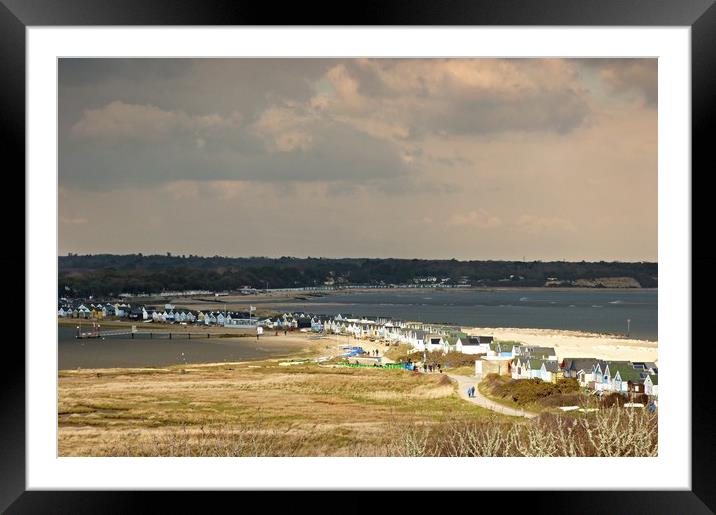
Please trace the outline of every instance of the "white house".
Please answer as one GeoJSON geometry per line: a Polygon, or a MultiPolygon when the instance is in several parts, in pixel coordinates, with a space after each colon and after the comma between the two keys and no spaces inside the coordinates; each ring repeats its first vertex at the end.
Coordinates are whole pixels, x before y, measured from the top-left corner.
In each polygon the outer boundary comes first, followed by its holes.
{"type": "Polygon", "coordinates": [[[658,397],[658,374],[647,374],[643,374],[644,393],[653,396],[658,397]]]}
{"type": "Polygon", "coordinates": [[[622,367],[628,367],[633,368],[630,362],[626,361],[606,361],[598,360],[595,365],[593,374],[594,384],[594,389],[598,391],[619,391],[621,388],[621,379],[616,385],[614,380],[616,376],[616,372],[622,367]]]}
{"type": "Polygon", "coordinates": [[[476,336],[468,336],[465,338],[460,338],[456,346],[456,350],[461,353],[473,355],[482,354],[487,354],[489,350],[489,344],[485,343],[480,343],[480,337],[476,336]]]}
{"type": "Polygon", "coordinates": [[[446,344],[444,340],[442,335],[435,334],[431,334],[426,336],[426,344],[425,344],[427,351],[432,352],[436,351],[445,352],[446,344]]]}
{"type": "Polygon", "coordinates": [[[511,374],[513,379],[528,379],[531,377],[529,365],[529,358],[524,356],[519,356],[514,359],[512,365],[511,374]]]}
{"type": "Polygon", "coordinates": [[[545,382],[555,382],[560,371],[558,363],[554,360],[533,359],[529,359],[530,377],[538,378],[545,382]]]}

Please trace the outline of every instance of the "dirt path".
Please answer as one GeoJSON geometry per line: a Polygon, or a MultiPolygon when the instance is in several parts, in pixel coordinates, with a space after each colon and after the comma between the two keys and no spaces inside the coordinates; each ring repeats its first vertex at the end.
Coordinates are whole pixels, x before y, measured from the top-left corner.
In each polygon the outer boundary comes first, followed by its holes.
{"type": "Polygon", "coordinates": [[[538,416],[537,414],[504,406],[482,395],[477,387],[480,378],[448,374],[449,377],[457,382],[458,386],[458,392],[461,398],[480,406],[505,415],[529,418],[534,418],[538,416]],[[467,389],[472,386],[475,386],[475,397],[471,398],[467,396],[467,389]]]}

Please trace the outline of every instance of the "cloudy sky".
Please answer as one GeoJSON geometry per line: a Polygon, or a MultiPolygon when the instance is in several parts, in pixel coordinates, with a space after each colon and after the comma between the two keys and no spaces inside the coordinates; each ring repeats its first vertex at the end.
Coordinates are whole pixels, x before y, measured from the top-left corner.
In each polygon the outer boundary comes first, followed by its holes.
{"type": "Polygon", "coordinates": [[[657,61],[652,59],[496,59],[60,59],[59,70],[59,252],[159,253],[246,256],[402,257],[476,259],[657,260],[657,61]]]}

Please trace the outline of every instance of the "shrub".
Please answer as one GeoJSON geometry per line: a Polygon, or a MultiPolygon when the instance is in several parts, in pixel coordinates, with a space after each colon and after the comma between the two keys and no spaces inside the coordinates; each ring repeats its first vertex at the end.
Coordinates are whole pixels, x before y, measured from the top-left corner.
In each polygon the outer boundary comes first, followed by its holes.
{"type": "Polygon", "coordinates": [[[522,406],[534,403],[553,406],[561,405],[567,399],[573,402],[577,398],[580,391],[579,385],[575,379],[560,379],[555,383],[545,382],[537,378],[512,380],[506,380],[495,374],[490,374],[486,378],[488,388],[493,395],[510,400],[522,406]]]}
{"type": "Polygon", "coordinates": [[[619,393],[613,392],[609,392],[611,393],[604,394],[601,399],[601,403],[602,407],[609,408],[616,406],[618,407],[622,407],[626,401],[625,397],[619,393]]]}
{"type": "MultiPolygon", "coordinates": [[[[445,354],[439,351],[435,351],[431,352],[425,352],[425,357],[428,364],[439,364],[443,367],[448,366],[451,368],[456,368],[464,366],[469,366],[474,367],[475,360],[479,358],[479,355],[468,355],[457,352],[449,352],[445,354]]],[[[423,362],[423,352],[412,352],[406,357],[413,362],[423,362]]]]}
{"type": "Polygon", "coordinates": [[[649,396],[645,394],[637,394],[633,396],[632,401],[633,402],[637,403],[641,403],[645,406],[647,406],[650,401],[649,396]]]}
{"type": "Polygon", "coordinates": [[[651,457],[658,455],[658,431],[657,416],[644,410],[614,408],[603,409],[595,414],[579,418],[545,414],[534,420],[523,424],[511,424],[489,420],[485,422],[448,422],[431,428],[410,426],[399,431],[390,452],[393,456],[506,457],[551,457],[555,456],[576,457],[610,457],[633,456],[651,457]]]}

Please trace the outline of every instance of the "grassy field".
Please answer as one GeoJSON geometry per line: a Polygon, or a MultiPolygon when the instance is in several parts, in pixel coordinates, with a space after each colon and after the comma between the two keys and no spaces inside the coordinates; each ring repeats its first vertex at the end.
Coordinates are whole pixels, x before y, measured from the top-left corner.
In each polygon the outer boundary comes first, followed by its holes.
{"type": "Polygon", "coordinates": [[[472,424],[484,421],[504,422],[508,419],[459,399],[454,386],[445,375],[416,375],[400,370],[386,370],[334,368],[311,365],[279,366],[275,361],[232,365],[201,365],[147,369],[121,369],[62,371],[59,375],[58,421],[59,425],[59,455],[64,456],[183,455],[344,456],[384,456],[405,454],[405,445],[400,449],[394,449],[397,438],[406,439],[416,427],[427,434],[448,424],[472,424]]]}

